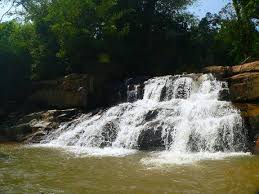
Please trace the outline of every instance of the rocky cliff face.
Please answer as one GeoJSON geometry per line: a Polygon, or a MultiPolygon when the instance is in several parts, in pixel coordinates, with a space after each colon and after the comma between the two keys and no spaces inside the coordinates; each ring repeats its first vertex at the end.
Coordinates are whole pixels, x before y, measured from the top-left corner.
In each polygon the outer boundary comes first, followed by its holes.
{"type": "Polygon", "coordinates": [[[39,82],[36,82],[33,84],[32,93],[28,100],[30,104],[40,107],[46,107],[48,108],[53,107],[62,109],[74,107],[83,108],[87,107],[89,94],[93,93],[94,89],[93,82],[95,81],[93,76],[90,76],[82,74],[72,74],[56,80],[51,80],[39,82]]]}
{"type": "Polygon", "coordinates": [[[231,67],[229,66],[224,67],[222,66],[214,66],[206,67],[204,70],[205,73],[212,73],[216,75],[220,79],[227,80],[229,84],[230,95],[229,93],[230,100],[234,102],[236,106],[240,109],[248,129],[250,140],[254,143],[253,147],[255,152],[259,153],[259,93],[259,60],[254,62],[245,64],[231,67]]]}
{"type": "Polygon", "coordinates": [[[27,100],[26,103],[30,106],[38,108],[38,107],[46,109],[54,108],[61,109],[77,108],[82,109],[94,109],[100,107],[110,106],[119,102],[126,100],[126,88],[123,80],[111,80],[106,78],[102,76],[82,74],[71,74],[66,76],[59,79],[36,82],[33,85],[30,96],[27,100]]]}

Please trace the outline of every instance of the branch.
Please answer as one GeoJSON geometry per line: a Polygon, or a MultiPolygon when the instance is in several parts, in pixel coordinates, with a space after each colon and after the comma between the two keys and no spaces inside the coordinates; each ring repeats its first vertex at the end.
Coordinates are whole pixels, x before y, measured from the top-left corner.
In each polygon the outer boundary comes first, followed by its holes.
{"type": "MultiPolygon", "coordinates": [[[[7,13],[8,14],[10,11],[14,6],[16,2],[16,0],[14,0],[12,3],[12,4],[8,10],[2,15],[0,19],[0,24],[7,13]]],[[[1,0],[0,1],[1,3],[1,0]]]]}

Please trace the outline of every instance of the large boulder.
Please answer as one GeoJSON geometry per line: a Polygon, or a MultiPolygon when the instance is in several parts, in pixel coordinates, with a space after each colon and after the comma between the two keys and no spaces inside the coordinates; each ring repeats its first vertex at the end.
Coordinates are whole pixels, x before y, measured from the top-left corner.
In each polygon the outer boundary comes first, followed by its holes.
{"type": "Polygon", "coordinates": [[[247,72],[259,72],[259,61],[255,61],[255,62],[248,63],[241,65],[234,66],[230,67],[231,69],[231,71],[233,75],[247,72]]]}
{"type": "Polygon", "coordinates": [[[229,83],[230,95],[232,101],[245,102],[249,102],[259,100],[259,72],[246,72],[248,73],[244,73],[238,74],[233,76],[228,79],[229,83]]]}
{"type": "Polygon", "coordinates": [[[165,148],[164,142],[163,141],[161,137],[162,137],[162,129],[159,129],[155,130],[154,128],[148,128],[144,130],[143,130],[139,136],[138,141],[138,148],[141,150],[164,150],[165,148]]]}
{"type": "Polygon", "coordinates": [[[146,121],[150,121],[146,128],[143,130],[141,132],[138,138],[138,149],[143,150],[161,150],[165,149],[165,145],[163,140],[162,137],[162,127],[160,126],[159,125],[158,121],[152,121],[157,115],[158,112],[156,111],[150,111],[146,116],[146,121]]]}

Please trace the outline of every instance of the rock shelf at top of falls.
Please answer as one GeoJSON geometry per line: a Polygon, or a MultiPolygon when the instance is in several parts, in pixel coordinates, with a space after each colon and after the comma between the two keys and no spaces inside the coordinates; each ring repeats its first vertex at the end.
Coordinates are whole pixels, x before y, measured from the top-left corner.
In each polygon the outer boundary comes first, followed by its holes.
{"type": "MultiPolygon", "coordinates": [[[[83,150],[87,150],[94,154],[97,149],[103,152],[107,151],[124,149],[129,150],[159,150],[163,149],[173,153],[197,153],[206,152],[210,153],[221,152],[237,152],[246,150],[246,132],[240,112],[233,106],[231,102],[218,100],[222,91],[228,90],[226,82],[218,81],[210,74],[192,74],[186,75],[155,77],[148,80],[144,83],[143,91],[139,89],[134,90],[136,94],[135,101],[127,102],[116,105],[106,110],[87,114],[83,114],[69,122],[64,122],[55,130],[50,131],[43,136],[40,142],[41,146],[61,147],[75,150],[79,152],[83,150]],[[137,93],[143,92],[143,96],[137,93]]],[[[131,90],[130,95],[134,95],[131,90]]]]}

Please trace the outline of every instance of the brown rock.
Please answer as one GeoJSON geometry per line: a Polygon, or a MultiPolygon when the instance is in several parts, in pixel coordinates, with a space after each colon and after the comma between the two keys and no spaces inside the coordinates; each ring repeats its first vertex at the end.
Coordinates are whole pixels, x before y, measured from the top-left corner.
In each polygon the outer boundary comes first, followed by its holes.
{"type": "Polygon", "coordinates": [[[244,119],[246,126],[248,130],[248,134],[250,142],[256,142],[251,145],[252,148],[250,149],[255,151],[254,152],[259,154],[259,114],[259,104],[238,103],[233,104],[239,109],[241,110],[241,113],[244,119]]]}
{"type": "Polygon", "coordinates": [[[246,72],[259,72],[259,61],[255,61],[255,62],[248,63],[241,65],[239,65],[231,67],[233,69],[231,70],[233,74],[238,74],[246,72]]]}
{"type": "Polygon", "coordinates": [[[93,85],[94,81],[94,77],[84,74],[72,74],[67,76],[66,76],[57,80],[52,80],[37,82],[34,83],[34,90],[32,94],[29,99],[30,104],[36,105],[36,107],[45,107],[50,108],[50,107],[62,109],[65,108],[88,108],[88,94],[93,93],[94,87],[93,85]]]}
{"type": "Polygon", "coordinates": [[[218,77],[226,77],[230,75],[231,73],[231,68],[228,66],[208,66],[210,67],[206,67],[203,69],[203,73],[210,73],[214,74],[218,77]]]}
{"type": "Polygon", "coordinates": [[[254,154],[259,155],[259,133],[256,137],[255,143],[254,154]]]}
{"type": "Polygon", "coordinates": [[[77,117],[82,113],[76,109],[67,109],[65,110],[51,110],[33,113],[26,115],[21,115],[16,117],[10,118],[4,122],[0,124],[0,141],[16,141],[30,143],[38,143],[42,140],[43,136],[47,134],[51,131],[57,129],[60,125],[60,124],[64,122],[69,122],[77,117]]]}
{"type": "Polygon", "coordinates": [[[232,101],[237,102],[254,102],[258,100],[259,100],[259,61],[254,61],[256,62],[246,63],[246,64],[229,67],[230,66],[213,66],[204,68],[203,71],[205,73],[211,73],[215,74],[217,78],[221,79],[223,78],[229,82],[230,98],[232,101]]]}
{"type": "Polygon", "coordinates": [[[238,74],[229,78],[229,82],[230,96],[232,101],[247,102],[249,102],[259,100],[259,72],[254,72],[252,73],[246,73],[238,74]]]}
{"type": "Polygon", "coordinates": [[[203,70],[204,73],[212,73],[219,77],[226,78],[235,75],[248,72],[259,72],[259,61],[255,61],[255,62],[248,63],[240,65],[232,66],[213,66],[205,67],[203,70]]]}

